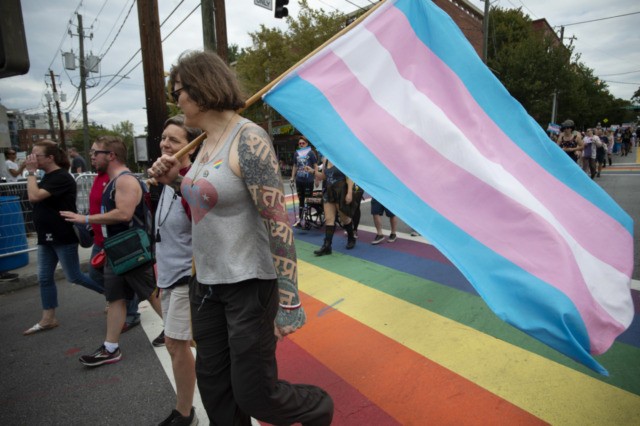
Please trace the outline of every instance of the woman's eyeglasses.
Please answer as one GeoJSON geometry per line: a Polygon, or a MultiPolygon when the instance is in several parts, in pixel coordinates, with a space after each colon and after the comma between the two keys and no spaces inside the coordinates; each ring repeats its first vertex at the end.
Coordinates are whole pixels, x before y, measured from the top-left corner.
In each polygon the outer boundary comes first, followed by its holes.
{"type": "Polygon", "coordinates": [[[177,103],[181,92],[186,88],[184,86],[171,92],[172,99],[177,103]]]}

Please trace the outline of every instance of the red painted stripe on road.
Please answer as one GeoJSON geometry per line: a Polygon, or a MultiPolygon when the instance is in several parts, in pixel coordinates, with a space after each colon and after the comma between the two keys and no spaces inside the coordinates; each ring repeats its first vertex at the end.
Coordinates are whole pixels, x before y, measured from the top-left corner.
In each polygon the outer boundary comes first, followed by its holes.
{"type": "Polygon", "coordinates": [[[396,426],[401,424],[363,395],[356,389],[316,359],[310,354],[290,339],[286,339],[278,344],[277,354],[279,377],[292,383],[304,383],[317,385],[326,390],[331,396],[334,402],[334,415],[332,426],[374,425],[379,426],[396,426]]]}
{"type": "MultiPolygon", "coordinates": [[[[447,369],[435,363],[391,339],[336,310],[331,310],[318,317],[325,304],[301,292],[301,298],[307,314],[307,324],[301,332],[293,334],[290,339],[312,355],[320,362],[402,424],[408,425],[435,424],[507,424],[530,425],[545,424],[542,420],[447,369]]],[[[282,362],[287,363],[286,357],[282,362]]]]}

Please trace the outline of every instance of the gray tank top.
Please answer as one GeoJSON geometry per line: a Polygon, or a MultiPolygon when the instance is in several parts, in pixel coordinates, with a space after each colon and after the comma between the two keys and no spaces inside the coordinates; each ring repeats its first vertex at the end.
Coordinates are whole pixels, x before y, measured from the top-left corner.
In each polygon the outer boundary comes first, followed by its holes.
{"type": "Polygon", "coordinates": [[[204,163],[197,159],[183,180],[181,187],[182,195],[190,205],[192,217],[193,248],[197,278],[201,284],[230,284],[252,279],[275,279],[276,275],[266,228],[243,180],[234,174],[229,165],[229,154],[232,142],[240,130],[250,120],[242,119],[234,127],[225,141],[223,147],[215,157],[204,163]]]}

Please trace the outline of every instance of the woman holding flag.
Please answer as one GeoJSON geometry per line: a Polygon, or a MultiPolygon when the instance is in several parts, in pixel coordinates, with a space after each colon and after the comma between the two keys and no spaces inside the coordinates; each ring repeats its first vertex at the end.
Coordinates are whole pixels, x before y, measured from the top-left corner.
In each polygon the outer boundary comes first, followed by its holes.
{"type": "Polygon", "coordinates": [[[236,111],[245,105],[236,77],[220,57],[209,51],[194,51],[182,54],[170,74],[170,84],[175,101],[185,115],[185,126],[203,129],[208,136],[185,178],[179,177],[180,159],[166,154],[156,161],[148,173],[159,182],[170,185],[190,204],[192,216],[192,240],[196,275],[190,281],[190,294],[193,337],[197,344],[196,377],[203,403],[212,424],[251,425],[251,417],[273,424],[329,425],[333,416],[333,400],[323,389],[308,385],[294,385],[278,380],[275,352],[278,337],[293,333],[307,320],[297,292],[297,262],[292,230],[288,221],[282,179],[273,147],[268,135],[262,128],[238,115],[236,111]]]}

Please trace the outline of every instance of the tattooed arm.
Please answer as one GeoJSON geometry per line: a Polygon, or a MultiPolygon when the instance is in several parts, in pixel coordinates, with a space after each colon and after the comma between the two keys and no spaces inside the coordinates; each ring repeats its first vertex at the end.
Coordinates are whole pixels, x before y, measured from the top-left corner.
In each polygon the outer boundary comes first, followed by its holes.
{"type": "Polygon", "coordinates": [[[238,141],[238,163],[241,174],[253,199],[256,207],[266,226],[278,282],[280,301],[280,306],[276,319],[276,335],[280,337],[292,333],[303,325],[306,319],[305,313],[300,303],[297,287],[297,262],[293,234],[287,214],[282,180],[278,164],[273,147],[268,136],[263,129],[251,123],[243,128],[238,141]]]}

